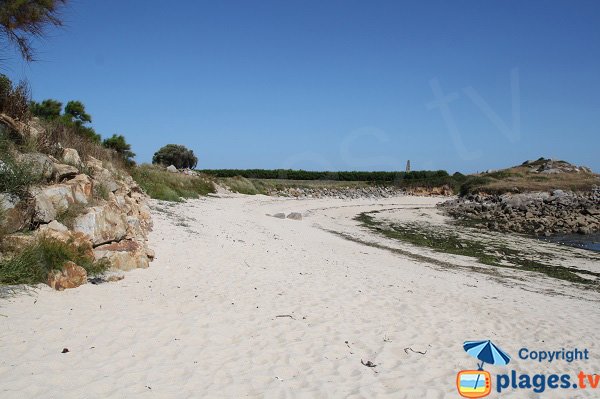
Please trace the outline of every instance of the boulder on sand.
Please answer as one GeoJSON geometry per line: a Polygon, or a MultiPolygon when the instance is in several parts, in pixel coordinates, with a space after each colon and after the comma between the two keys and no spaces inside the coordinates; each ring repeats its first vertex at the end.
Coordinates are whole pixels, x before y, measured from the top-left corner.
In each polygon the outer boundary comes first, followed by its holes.
{"type": "Polygon", "coordinates": [[[287,215],[288,220],[289,219],[296,220],[302,220],[302,214],[298,212],[293,212],[287,215]]]}
{"type": "Polygon", "coordinates": [[[105,258],[109,260],[113,268],[125,271],[131,270],[137,268],[147,268],[149,265],[149,260],[154,257],[154,252],[147,250],[143,244],[133,240],[121,240],[123,241],[102,245],[94,248],[94,254],[96,259],[100,259],[105,258]]]}
{"type": "Polygon", "coordinates": [[[65,262],[65,263],[60,271],[56,270],[49,272],[47,282],[49,286],[57,290],[61,291],[65,289],[77,287],[87,282],[87,273],[85,269],[70,261],[65,262]]]}

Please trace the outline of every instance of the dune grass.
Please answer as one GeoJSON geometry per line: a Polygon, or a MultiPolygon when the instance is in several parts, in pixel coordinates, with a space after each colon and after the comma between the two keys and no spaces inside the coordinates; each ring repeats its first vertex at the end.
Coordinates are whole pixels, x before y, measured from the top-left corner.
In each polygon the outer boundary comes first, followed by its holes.
{"type": "Polygon", "coordinates": [[[230,190],[237,193],[250,195],[263,194],[268,194],[264,184],[259,181],[255,179],[250,179],[240,176],[236,176],[232,177],[222,178],[218,179],[221,184],[225,186],[230,190]]]}
{"type": "Polygon", "coordinates": [[[144,164],[132,168],[131,174],[134,179],[151,198],[175,202],[179,202],[184,198],[197,198],[202,195],[215,192],[214,184],[209,180],[199,176],[192,176],[179,173],[173,173],[166,171],[163,167],[144,164]]]}
{"type": "Polygon", "coordinates": [[[88,275],[95,275],[101,273],[107,269],[110,265],[107,260],[101,260],[97,261],[90,255],[89,248],[83,245],[78,245],[73,242],[64,242],[46,237],[41,237],[33,243],[26,247],[21,251],[11,257],[0,260],[0,284],[35,284],[47,281],[48,273],[53,270],[60,270],[66,261],[71,261],[82,267],[87,271],[88,275]]]}

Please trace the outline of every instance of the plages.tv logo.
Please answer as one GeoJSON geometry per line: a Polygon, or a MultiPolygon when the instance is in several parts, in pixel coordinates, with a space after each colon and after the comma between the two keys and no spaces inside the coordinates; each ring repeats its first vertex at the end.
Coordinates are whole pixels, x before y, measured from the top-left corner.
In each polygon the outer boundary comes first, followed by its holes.
{"type": "Polygon", "coordinates": [[[483,369],[484,364],[501,365],[507,365],[510,361],[510,356],[494,344],[489,340],[484,340],[480,341],[468,341],[464,342],[463,347],[466,352],[477,359],[481,362],[477,364],[478,370],[462,370],[457,374],[456,383],[457,389],[460,395],[467,398],[480,398],[490,395],[492,388],[492,381],[490,373],[483,369]]]}

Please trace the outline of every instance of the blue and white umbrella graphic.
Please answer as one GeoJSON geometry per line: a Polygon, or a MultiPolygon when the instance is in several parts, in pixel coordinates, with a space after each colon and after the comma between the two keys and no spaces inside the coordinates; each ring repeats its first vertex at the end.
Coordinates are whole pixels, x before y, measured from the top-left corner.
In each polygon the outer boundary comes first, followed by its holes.
{"type": "MultiPolygon", "coordinates": [[[[510,361],[510,356],[499,348],[489,340],[485,340],[481,341],[468,341],[464,342],[463,347],[467,353],[481,361],[478,365],[479,370],[483,370],[484,363],[499,365],[507,365],[510,361]]],[[[478,373],[475,384],[476,388],[480,377],[478,373]]]]}
{"type": "Polygon", "coordinates": [[[489,340],[485,340],[481,341],[466,341],[463,345],[464,350],[469,354],[482,362],[479,366],[479,369],[482,369],[484,363],[496,365],[507,365],[510,361],[510,356],[494,344],[489,340]]]}

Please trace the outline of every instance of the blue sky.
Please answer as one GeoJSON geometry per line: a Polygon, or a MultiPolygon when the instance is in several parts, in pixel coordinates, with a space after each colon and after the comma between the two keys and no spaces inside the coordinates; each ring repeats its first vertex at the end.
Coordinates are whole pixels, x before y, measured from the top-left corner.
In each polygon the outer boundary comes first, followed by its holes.
{"type": "Polygon", "coordinates": [[[559,158],[600,169],[600,2],[596,1],[164,1],[73,0],[63,14],[68,25],[37,44],[39,62],[25,64],[13,53],[3,50],[2,70],[14,80],[28,78],[35,99],[82,100],[93,117],[93,125],[101,135],[124,134],[133,146],[138,162],[150,161],[153,153],[164,144],[177,143],[191,147],[199,158],[199,168],[298,168],[320,170],[401,170],[409,158],[413,168],[471,172],[510,166],[540,156],[559,158]]]}

